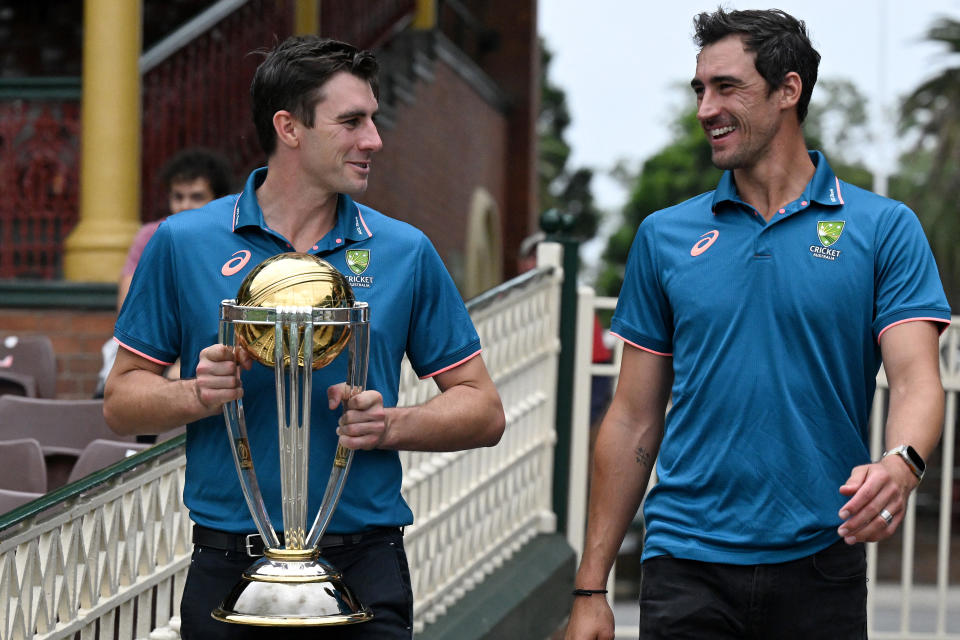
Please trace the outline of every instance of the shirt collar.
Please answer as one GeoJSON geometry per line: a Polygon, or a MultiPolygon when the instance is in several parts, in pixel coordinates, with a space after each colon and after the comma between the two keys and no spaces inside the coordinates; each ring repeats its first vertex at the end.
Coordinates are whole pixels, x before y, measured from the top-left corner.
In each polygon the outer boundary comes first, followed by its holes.
{"type": "MultiPolygon", "coordinates": [[[[344,240],[360,241],[372,236],[372,232],[369,228],[360,207],[347,194],[338,194],[336,222],[334,228],[326,237],[333,245],[340,245],[344,240]]],[[[267,174],[267,167],[255,169],[248,177],[243,190],[235,203],[233,215],[233,232],[245,227],[258,227],[265,230],[267,229],[262,210],[256,198],[256,189],[263,184],[267,174]]]]}
{"type": "Polygon", "coordinates": [[[263,213],[256,198],[256,190],[265,180],[267,173],[267,168],[263,167],[255,170],[248,176],[243,189],[236,201],[233,213],[233,232],[245,227],[253,226],[267,229],[263,216],[263,213]]]}
{"type": "MultiPolygon", "coordinates": [[[[810,181],[806,186],[800,199],[804,201],[814,201],[826,206],[839,206],[844,204],[840,181],[835,174],[824,156],[820,151],[812,150],[807,152],[815,166],[815,172],[810,181]]],[[[743,204],[738,194],[732,170],[728,170],[723,173],[713,196],[711,207],[714,213],[718,213],[724,209],[726,203],[743,204]]]]}

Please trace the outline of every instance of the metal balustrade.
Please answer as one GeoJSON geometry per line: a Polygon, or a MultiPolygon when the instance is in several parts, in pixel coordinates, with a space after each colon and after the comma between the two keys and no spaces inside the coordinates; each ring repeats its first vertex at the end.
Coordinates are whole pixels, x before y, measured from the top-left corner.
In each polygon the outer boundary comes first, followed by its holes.
{"type": "MultiPolygon", "coordinates": [[[[443,453],[402,452],[404,471],[403,492],[415,514],[415,524],[407,529],[405,536],[415,599],[415,633],[432,623],[538,533],[554,532],[557,523],[552,510],[552,484],[556,375],[558,351],[559,276],[552,269],[533,271],[472,301],[469,307],[484,348],[484,360],[501,396],[506,417],[505,435],[496,447],[443,453]]],[[[436,384],[418,380],[405,360],[402,372],[400,405],[420,404],[436,394],[436,384]]]]}
{"type": "Polygon", "coordinates": [[[190,525],[182,501],[184,462],[181,437],[130,458],[0,517],[0,636],[1,640],[73,638],[78,632],[80,638],[162,638],[178,636],[169,622],[177,614],[191,548],[190,525]]]}
{"type": "MultiPolygon", "coordinates": [[[[555,531],[551,487],[555,433],[555,402],[561,269],[544,265],[472,300],[468,305],[484,347],[484,360],[502,396],[508,425],[497,447],[442,453],[401,452],[404,471],[403,492],[415,514],[416,523],[405,531],[415,599],[415,630],[422,631],[521,549],[534,535],[555,531]]],[[[0,517],[0,640],[82,638],[86,640],[178,639],[179,605],[191,549],[189,516],[182,502],[185,460],[182,435],[180,435],[0,517]]],[[[399,405],[421,404],[437,392],[433,381],[420,381],[404,360],[399,405]]],[[[543,255],[559,266],[559,249],[545,247],[543,255]]]]}
{"type": "MultiPolygon", "coordinates": [[[[877,640],[960,640],[960,587],[951,584],[951,546],[958,543],[952,532],[955,494],[955,428],[957,420],[957,397],[960,390],[960,316],[954,316],[952,323],[941,337],[941,376],[946,395],[942,443],[928,462],[928,474],[919,490],[912,495],[899,532],[891,540],[867,545],[868,575],[868,630],[870,638],[877,640]],[[918,495],[924,504],[918,506],[918,495]]],[[[595,311],[615,309],[616,298],[594,296],[592,289],[581,286],[577,345],[592,345],[592,319],[595,311]]],[[[881,368],[870,419],[870,446],[873,459],[878,459],[882,452],[888,390],[885,374],[881,368]]],[[[590,363],[590,348],[578,349],[578,391],[589,390],[591,376],[618,378],[622,344],[617,341],[613,363],[590,363]]],[[[635,599],[625,600],[616,593],[616,571],[615,567],[609,583],[617,617],[616,638],[637,638],[635,599]]],[[[570,509],[585,514],[587,480],[585,473],[570,478],[570,509]]],[[[589,399],[584,392],[579,399],[580,407],[575,409],[574,441],[587,441],[590,427],[586,418],[589,399]]],[[[583,529],[572,526],[568,531],[567,539],[580,556],[582,552],[583,529]]],[[[585,468],[587,452],[583,450],[579,467],[585,468]]],[[[585,516],[576,521],[584,524],[585,516]]]]}

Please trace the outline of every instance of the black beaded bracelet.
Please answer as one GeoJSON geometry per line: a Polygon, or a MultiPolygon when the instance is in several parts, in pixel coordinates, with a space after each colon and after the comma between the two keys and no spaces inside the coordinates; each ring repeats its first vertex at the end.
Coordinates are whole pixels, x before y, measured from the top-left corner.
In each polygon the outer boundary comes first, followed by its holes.
{"type": "Polygon", "coordinates": [[[609,590],[603,589],[576,589],[571,593],[575,596],[591,596],[594,594],[607,594],[609,590]]]}

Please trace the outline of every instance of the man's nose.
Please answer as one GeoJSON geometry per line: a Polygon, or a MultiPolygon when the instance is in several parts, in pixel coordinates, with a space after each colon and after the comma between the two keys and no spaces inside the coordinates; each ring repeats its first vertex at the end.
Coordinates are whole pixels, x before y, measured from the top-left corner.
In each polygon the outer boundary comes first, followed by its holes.
{"type": "Polygon", "coordinates": [[[381,150],[383,145],[376,124],[372,121],[370,121],[364,132],[359,145],[361,149],[377,152],[381,150]]]}
{"type": "Polygon", "coordinates": [[[699,98],[697,109],[697,118],[703,123],[718,115],[719,111],[714,95],[711,91],[705,90],[699,98]]]}

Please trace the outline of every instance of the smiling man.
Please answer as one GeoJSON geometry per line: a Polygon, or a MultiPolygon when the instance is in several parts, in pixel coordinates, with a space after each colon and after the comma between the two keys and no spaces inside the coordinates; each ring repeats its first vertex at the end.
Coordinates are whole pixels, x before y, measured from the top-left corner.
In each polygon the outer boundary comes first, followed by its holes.
{"type": "Polygon", "coordinates": [[[647,217],[636,232],[611,330],[625,342],[619,386],[597,436],[585,551],[577,574],[568,640],[613,638],[613,615],[602,593],[617,551],[645,493],[655,459],[658,479],[644,502],[645,537],[640,602],[641,638],[790,638],[844,640],[866,637],[865,542],[888,539],[902,522],[908,497],[923,477],[924,462],[938,442],[943,414],[943,392],[939,377],[938,336],[951,317],[931,252],[916,216],[906,206],[845,183],[834,174],[822,153],[807,150],[802,127],[820,62],[802,22],[781,11],[719,11],[695,17],[695,40],[700,48],[692,85],[697,97],[699,120],[711,146],[714,165],[725,170],[717,189],[647,217]],[[881,361],[891,387],[883,457],[871,461],[867,440],[869,414],[881,361]]]}
{"type": "MultiPolygon", "coordinates": [[[[177,214],[163,221],[148,245],[114,330],[121,348],[106,387],[105,415],[111,427],[122,433],[155,433],[187,423],[185,502],[194,523],[194,550],[181,604],[183,638],[275,638],[277,630],[218,623],[210,615],[263,548],[238,481],[222,415],[223,404],[242,396],[256,469],[277,469],[277,421],[273,371],[217,343],[219,301],[235,297],[242,279],[259,263],[276,254],[294,251],[319,255],[350,278],[355,298],[369,303],[371,339],[367,390],[350,398],[341,417],[338,381],[328,367],[313,374],[313,399],[329,397],[329,410],[313,410],[310,461],[331,460],[338,444],[357,451],[342,497],[319,548],[323,556],[345,573],[345,583],[373,613],[372,621],[347,627],[282,632],[284,638],[411,639],[413,597],[401,531],[414,517],[400,494],[401,468],[397,450],[452,450],[496,444],[505,428],[501,402],[480,355],[480,341],[461,298],[432,244],[420,231],[352,200],[366,190],[374,155],[383,146],[374,120],[377,110],[377,62],[371,54],[341,42],[304,35],[284,41],[258,66],[251,88],[254,122],[268,165],[251,173],[242,193],[215,200],[197,214],[177,214]],[[396,408],[401,360],[405,353],[419,376],[433,378],[442,393],[421,406],[396,408]],[[181,381],[163,379],[163,367],[181,357],[181,381]]],[[[257,474],[273,523],[281,521],[280,478],[277,473],[257,474]]],[[[317,511],[325,484],[324,472],[310,473],[310,514],[317,511]]]]}

